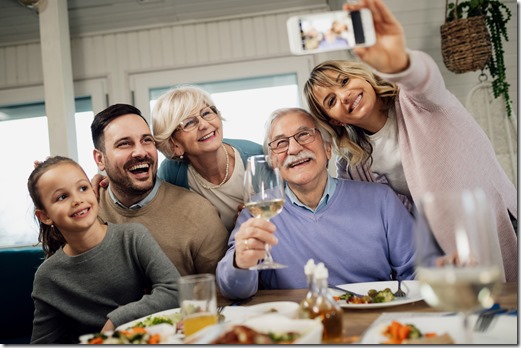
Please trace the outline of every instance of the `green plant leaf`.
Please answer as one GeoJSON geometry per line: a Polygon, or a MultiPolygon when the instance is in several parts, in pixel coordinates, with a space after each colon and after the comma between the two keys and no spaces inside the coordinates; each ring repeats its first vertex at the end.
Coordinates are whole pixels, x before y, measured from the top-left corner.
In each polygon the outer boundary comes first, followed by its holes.
{"type": "Polygon", "coordinates": [[[504,59],[503,40],[508,41],[508,34],[506,25],[511,18],[512,14],[509,8],[503,3],[498,0],[467,0],[459,2],[457,6],[452,2],[448,4],[447,19],[447,23],[458,18],[467,18],[477,16],[484,16],[490,36],[493,52],[493,54],[486,66],[493,80],[492,85],[494,97],[503,96],[508,117],[512,115],[512,108],[509,93],[509,84],[506,80],[506,69],[504,59]]]}

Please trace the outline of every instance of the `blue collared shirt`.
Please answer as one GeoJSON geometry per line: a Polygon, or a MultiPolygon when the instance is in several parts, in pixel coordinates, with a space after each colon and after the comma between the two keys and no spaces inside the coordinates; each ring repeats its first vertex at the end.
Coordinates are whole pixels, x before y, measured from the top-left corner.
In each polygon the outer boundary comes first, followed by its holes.
{"type": "Polygon", "coordinates": [[[125,209],[136,210],[141,208],[145,206],[155,197],[158,191],[161,184],[161,180],[157,177],[153,188],[151,192],[142,200],[134,204],[129,207],[127,207],[120,202],[116,197],[112,191],[109,184],[108,190],[111,198],[115,204],[125,209]]]}
{"type": "Polygon", "coordinates": [[[303,204],[291,190],[288,185],[286,185],[285,192],[289,199],[290,199],[291,203],[297,206],[308,210],[314,213],[318,212],[326,206],[329,199],[334,193],[336,188],[337,183],[337,179],[332,177],[328,174],[326,186],[323,194],[316,209],[313,209],[303,204]]]}

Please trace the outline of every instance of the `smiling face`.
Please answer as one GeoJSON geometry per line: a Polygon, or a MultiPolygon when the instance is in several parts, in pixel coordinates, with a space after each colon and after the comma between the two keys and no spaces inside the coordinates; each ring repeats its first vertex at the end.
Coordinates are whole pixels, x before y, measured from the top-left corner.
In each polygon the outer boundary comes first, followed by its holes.
{"type": "Polygon", "coordinates": [[[105,128],[103,133],[104,151],[95,150],[95,159],[100,170],[105,170],[109,179],[109,185],[118,198],[127,206],[137,202],[146,196],[152,189],[154,185],[157,171],[157,150],[150,129],[146,123],[140,116],[133,114],[128,114],[119,117],[110,122],[105,128]]]}
{"type": "MultiPolygon", "coordinates": [[[[222,129],[222,118],[217,114],[212,120],[208,121],[201,117],[197,117],[198,124],[195,128],[185,131],[178,129],[172,134],[174,150],[174,153],[178,156],[182,155],[188,158],[189,161],[192,161],[199,156],[204,154],[218,151],[221,147],[223,138],[222,129]]],[[[200,105],[192,110],[181,122],[192,116],[199,115],[209,112],[214,112],[206,105],[200,105]]]]}
{"type": "Polygon", "coordinates": [[[338,82],[337,84],[329,87],[319,86],[314,86],[314,91],[316,98],[319,102],[321,107],[331,118],[330,123],[337,126],[347,124],[357,126],[370,131],[374,131],[374,128],[381,126],[381,102],[371,84],[364,79],[356,77],[336,76],[331,70],[325,73],[338,82]]]}
{"type": "MultiPolygon", "coordinates": [[[[293,137],[289,139],[289,146],[287,151],[279,154],[271,153],[271,156],[275,157],[278,163],[281,163],[280,170],[283,178],[294,192],[304,190],[315,189],[322,190],[327,180],[327,164],[331,156],[331,145],[325,147],[320,132],[316,130],[314,141],[300,146],[293,137]]],[[[311,117],[299,112],[291,112],[274,119],[269,136],[269,142],[280,138],[291,136],[303,130],[314,128],[315,125],[311,117]]]]}
{"type": "Polygon", "coordinates": [[[78,165],[71,163],[61,163],[50,168],[44,173],[40,177],[36,186],[44,209],[35,211],[40,221],[48,225],[55,224],[67,239],[66,233],[70,233],[84,231],[93,226],[97,219],[98,211],[98,205],[96,196],[87,177],[82,169],[78,165]]]}

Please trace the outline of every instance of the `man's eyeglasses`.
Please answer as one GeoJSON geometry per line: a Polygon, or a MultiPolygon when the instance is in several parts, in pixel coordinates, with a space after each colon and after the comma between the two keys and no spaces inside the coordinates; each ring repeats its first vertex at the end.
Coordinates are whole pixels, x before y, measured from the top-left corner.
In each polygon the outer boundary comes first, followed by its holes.
{"type": "Polygon", "coordinates": [[[272,152],[278,154],[283,153],[287,151],[289,147],[290,138],[294,138],[294,139],[298,144],[303,145],[308,144],[314,141],[316,133],[316,128],[307,128],[291,136],[287,137],[282,137],[273,141],[267,144],[272,152]]]}
{"type": "Polygon", "coordinates": [[[196,128],[200,122],[198,118],[200,117],[206,121],[210,121],[214,119],[218,114],[218,109],[214,106],[208,106],[201,110],[199,115],[190,116],[181,121],[177,129],[180,129],[186,132],[188,132],[196,128]]]}

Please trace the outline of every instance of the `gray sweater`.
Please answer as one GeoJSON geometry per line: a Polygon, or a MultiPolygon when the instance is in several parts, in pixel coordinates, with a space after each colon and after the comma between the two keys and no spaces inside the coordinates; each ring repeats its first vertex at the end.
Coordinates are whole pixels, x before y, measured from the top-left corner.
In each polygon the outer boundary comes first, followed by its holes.
{"type": "Polygon", "coordinates": [[[108,224],[107,234],[103,241],[91,250],[73,257],[67,256],[62,248],[49,258],[45,260],[36,273],[32,293],[35,309],[31,343],[77,343],[80,335],[99,332],[109,318],[116,327],[127,322],[160,311],[178,307],[178,292],[177,287],[178,271],[161,249],[145,227],[140,224],[108,224]]]}

